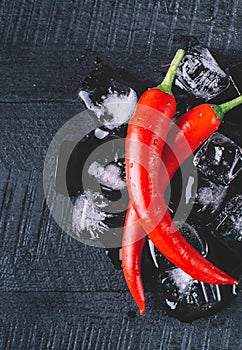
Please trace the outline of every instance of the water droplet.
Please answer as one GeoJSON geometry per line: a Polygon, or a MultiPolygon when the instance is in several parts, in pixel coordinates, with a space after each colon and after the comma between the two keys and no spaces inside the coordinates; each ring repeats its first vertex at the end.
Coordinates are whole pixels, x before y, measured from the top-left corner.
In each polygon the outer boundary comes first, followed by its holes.
{"type": "Polygon", "coordinates": [[[89,138],[89,134],[85,135],[80,141],[80,142],[84,142],[89,138]]]}
{"type": "Polygon", "coordinates": [[[201,113],[200,112],[199,117],[202,117],[203,115],[203,113],[201,113]]]}
{"type": "Polygon", "coordinates": [[[158,140],[156,139],[154,139],[153,144],[156,145],[158,144],[158,140]]]}

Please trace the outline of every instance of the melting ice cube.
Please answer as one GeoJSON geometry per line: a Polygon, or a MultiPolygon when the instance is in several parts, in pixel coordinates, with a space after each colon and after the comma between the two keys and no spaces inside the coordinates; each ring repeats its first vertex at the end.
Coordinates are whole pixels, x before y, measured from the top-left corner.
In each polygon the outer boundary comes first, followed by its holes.
{"type": "MultiPolygon", "coordinates": [[[[133,113],[137,100],[137,96],[145,90],[147,89],[147,82],[142,81],[123,70],[114,69],[108,66],[101,66],[89,74],[86,79],[82,82],[79,95],[87,108],[92,111],[100,121],[108,130],[112,130],[127,122],[133,113]]],[[[98,138],[100,135],[100,131],[97,136],[98,138]]]]}
{"type": "Polygon", "coordinates": [[[184,89],[197,98],[201,98],[206,101],[211,99],[217,96],[229,86],[229,78],[224,71],[220,68],[215,60],[207,48],[203,48],[196,46],[189,52],[185,55],[177,71],[177,78],[176,83],[179,87],[184,89]]]}
{"type": "Polygon", "coordinates": [[[99,162],[95,161],[89,166],[88,173],[96,178],[99,183],[111,189],[116,190],[121,190],[125,188],[126,187],[126,183],[122,178],[121,168],[119,167],[117,163],[114,162],[109,164],[104,167],[99,162]]]}
{"type": "Polygon", "coordinates": [[[169,285],[167,281],[166,290],[164,301],[166,308],[169,314],[173,315],[179,319],[184,322],[190,322],[201,317],[210,315],[216,312],[220,309],[227,305],[229,301],[233,300],[236,294],[234,291],[234,286],[224,285],[212,285],[201,282],[195,280],[191,280],[184,292],[180,294],[176,294],[175,289],[173,289],[173,293],[171,293],[171,284],[169,285]]]}
{"type": "Polygon", "coordinates": [[[194,158],[194,164],[200,171],[202,173],[213,182],[222,184],[227,186],[237,176],[242,169],[242,151],[240,147],[236,145],[233,141],[223,135],[219,133],[214,133],[202,146],[196,154],[194,158]]]}
{"type": "Polygon", "coordinates": [[[128,92],[119,94],[116,90],[112,91],[111,86],[108,93],[106,96],[102,96],[102,100],[99,104],[98,102],[94,103],[89,96],[89,92],[82,90],[80,91],[79,95],[88,109],[94,112],[97,118],[102,122],[104,126],[110,130],[118,127],[123,124],[128,122],[134,111],[137,101],[137,96],[135,91],[130,88],[128,92]]]}

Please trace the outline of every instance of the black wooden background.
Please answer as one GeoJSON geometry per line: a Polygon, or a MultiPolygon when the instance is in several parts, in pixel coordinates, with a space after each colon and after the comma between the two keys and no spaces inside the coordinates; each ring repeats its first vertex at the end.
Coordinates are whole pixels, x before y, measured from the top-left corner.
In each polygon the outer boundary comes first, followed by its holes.
{"type": "Polygon", "coordinates": [[[145,78],[158,79],[161,65],[168,63],[179,45],[179,36],[195,36],[202,45],[209,47],[222,66],[241,60],[242,15],[242,4],[240,0],[193,0],[187,1],[159,0],[113,0],[1,0],[0,5],[1,61],[0,106],[0,271],[1,276],[0,295],[0,349],[184,349],[241,349],[242,317],[242,292],[234,303],[218,315],[189,324],[184,324],[165,315],[151,292],[147,293],[147,313],[142,317],[130,311],[136,308],[123,279],[122,272],[114,269],[103,250],[87,246],[67,236],[53,221],[44,200],[42,185],[43,161],[49,144],[56,131],[69,119],[83,109],[77,95],[80,82],[94,67],[94,62],[97,58],[116,67],[125,67],[145,78]]]}

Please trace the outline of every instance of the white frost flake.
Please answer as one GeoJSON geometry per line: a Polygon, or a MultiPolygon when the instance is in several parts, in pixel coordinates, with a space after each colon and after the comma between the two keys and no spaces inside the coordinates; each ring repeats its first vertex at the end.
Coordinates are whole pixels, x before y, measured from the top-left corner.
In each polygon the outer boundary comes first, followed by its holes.
{"type": "Polygon", "coordinates": [[[81,195],[77,198],[73,208],[72,221],[73,229],[77,236],[80,237],[85,229],[90,233],[91,239],[98,238],[98,233],[104,233],[104,231],[108,230],[108,226],[103,222],[107,217],[111,217],[111,214],[104,213],[101,209],[108,205],[103,201],[102,202],[103,196],[96,192],[92,192],[88,190],[81,195]]]}
{"type": "Polygon", "coordinates": [[[215,164],[218,165],[220,162],[222,158],[223,152],[223,147],[217,146],[214,147],[215,152],[214,157],[215,164]]]}

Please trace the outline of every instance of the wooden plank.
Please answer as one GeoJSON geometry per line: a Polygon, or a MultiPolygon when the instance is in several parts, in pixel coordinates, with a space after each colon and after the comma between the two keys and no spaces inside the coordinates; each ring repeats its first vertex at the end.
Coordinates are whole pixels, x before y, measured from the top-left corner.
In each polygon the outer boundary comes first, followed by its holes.
{"type": "Polygon", "coordinates": [[[163,310],[158,307],[159,303],[155,306],[152,294],[147,294],[147,301],[148,307],[145,316],[138,316],[137,311],[128,293],[114,293],[110,292],[96,293],[68,293],[64,292],[54,293],[0,293],[0,313],[3,328],[2,349],[49,349],[115,349],[119,350],[130,349],[180,349],[184,350],[201,349],[239,349],[241,336],[241,314],[237,310],[241,297],[238,298],[238,302],[219,314],[208,319],[202,319],[190,324],[184,324],[165,315],[163,310]]]}
{"type": "MultiPolygon", "coordinates": [[[[97,51],[117,51],[129,54],[135,54],[139,52],[158,55],[162,52],[162,41],[166,44],[176,33],[195,36],[204,45],[215,48],[219,54],[225,52],[226,56],[232,51],[236,54],[240,51],[237,44],[241,35],[241,20],[240,16],[241,4],[240,0],[230,1],[223,0],[211,5],[210,1],[192,1],[188,2],[180,1],[159,1],[155,3],[151,0],[121,2],[117,1],[98,1],[94,0],[82,1],[71,1],[66,0],[49,2],[48,0],[40,1],[41,0],[27,1],[18,1],[3,2],[0,10],[1,24],[0,28],[2,33],[1,41],[5,44],[22,44],[34,46],[56,46],[68,48],[80,46],[97,51]]],[[[168,48],[172,49],[171,41],[168,48]]]]}
{"type": "Polygon", "coordinates": [[[239,0],[231,1],[218,1],[214,7],[208,1],[202,2],[198,1],[186,2],[181,1],[159,2],[155,5],[152,0],[139,1],[129,1],[125,4],[111,1],[103,2],[98,1],[70,2],[66,0],[53,2],[34,0],[29,7],[28,1],[14,2],[3,2],[0,12],[2,35],[1,41],[3,45],[0,56],[0,63],[2,67],[2,78],[0,84],[0,102],[55,101],[77,102],[80,83],[95,66],[95,61],[100,59],[114,67],[128,68],[129,72],[138,74],[140,78],[150,78],[159,81],[161,66],[169,63],[176,48],[186,46],[189,35],[195,37],[201,45],[208,46],[223,67],[240,61],[241,57],[239,39],[242,35],[240,11],[242,6],[239,0]]]}

